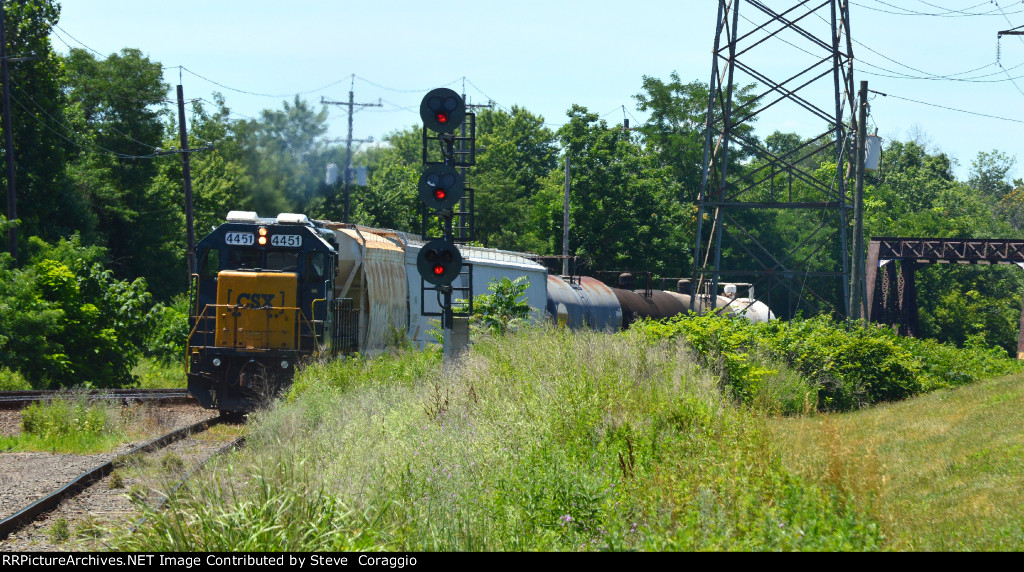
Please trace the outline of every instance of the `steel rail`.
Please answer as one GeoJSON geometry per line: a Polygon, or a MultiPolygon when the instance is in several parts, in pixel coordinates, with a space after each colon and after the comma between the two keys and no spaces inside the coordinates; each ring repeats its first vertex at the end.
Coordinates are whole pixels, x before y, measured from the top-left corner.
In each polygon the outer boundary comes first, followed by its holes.
{"type": "Polygon", "coordinates": [[[165,434],[127,452],[116,456],[111,460],[87,471],[59,489],[0,522],[0,540],[6,539],[9,535],[34,521],[41,515],[56,508],[62,501],[78,494],[113,471],[115,464],[133,455],[149,452],[163,448],[192,434],[204,431],[213,425],[225,422],[223,416],[198,422],[165,434]]]}

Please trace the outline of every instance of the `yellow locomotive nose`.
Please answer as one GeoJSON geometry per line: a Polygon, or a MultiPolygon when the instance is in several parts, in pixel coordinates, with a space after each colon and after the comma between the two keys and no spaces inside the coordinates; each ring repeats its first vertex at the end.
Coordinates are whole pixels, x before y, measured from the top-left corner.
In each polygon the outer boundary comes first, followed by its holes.
{"type": "Polygon", "coordinates": [[[275,349],[294,350],[298,348],[297,329],[297,274],[291,273],[231,271],[222,271],[218,274],[216,328],[215,345],[219,347],[258,351],[275,349]]]}

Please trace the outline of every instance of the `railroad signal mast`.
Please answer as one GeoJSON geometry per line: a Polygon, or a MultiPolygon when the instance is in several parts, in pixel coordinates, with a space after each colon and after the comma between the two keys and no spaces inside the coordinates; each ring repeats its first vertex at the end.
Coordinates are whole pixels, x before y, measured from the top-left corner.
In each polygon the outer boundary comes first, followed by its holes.
{"type": "Polygon", "coordinates": [[[451,353],[451,334],[456,316],[467,317],[472,314],[472,266],[464,262],[456,243],[472,240],[472,190],[466,183],[465,170],[475,164],[475,114],[468,112],[464,99],[451,89],[439,88],[429,91],[421,102],[420,115],[423,122],[423,166],[418,185],[418,193],[422,202],[421,217],[421,237],[426,243],[421,249],[417,258],[417,267],[421,276],[421,310],[424,315],[441,316],[445,356],[451,353]],[[426,295],[431,290],[439,295],[440,314],[426,311],[426,295]],[[453,294],[457,290],[468,303],[465,307],[456,310],[453,305],[453,294]],[[456,136],[454,132],[468,122],[469,134],[456,136]],[[465,277],[459,286],[452,285],[460,275],[465,277]],[[454,234],[458,218],[459,238],[454,234]]]}

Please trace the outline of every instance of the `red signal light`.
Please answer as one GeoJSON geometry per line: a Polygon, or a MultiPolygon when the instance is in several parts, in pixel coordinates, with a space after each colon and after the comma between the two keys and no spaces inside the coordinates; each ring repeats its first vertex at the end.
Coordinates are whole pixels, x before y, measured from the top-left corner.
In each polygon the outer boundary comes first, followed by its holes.
{"type": "Polygon", "coordinates": [[[435,198],[439,201],[443,201],[447,195],[447,193],[445,189],[439,188],[434,190],[434,194],[435,198]]]}
{"type": "Polygon", "coordinates": [[[448,122],[448,115],[447,113],[439,112],[436,116],[438,123],[444,124],[448,122]]]}
{"type": "Polygon", "coordinates": [[[443,273],[444,275],[445,270],[444,266],[440,265],[435,265],[433,269],[434,274],[440,277],[443,273]]]}

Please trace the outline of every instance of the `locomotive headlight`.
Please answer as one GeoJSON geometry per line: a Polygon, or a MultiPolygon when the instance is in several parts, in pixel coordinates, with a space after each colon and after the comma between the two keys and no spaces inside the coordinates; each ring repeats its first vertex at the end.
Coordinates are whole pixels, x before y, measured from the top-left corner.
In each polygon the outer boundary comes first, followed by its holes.
{"type": "Polygon", "coordinates": [[[258,230],[258,234],[261,236],[267,236],[268,232],[266,227],[260,227],[258,230]]]}
{"type": "Polygon", "coordinates": [[[267,243],[267,237],[265,236],[260,236],[258,239],[258,244],[264,247],[267,243]]]}
{"type": "Polygon", "coordinates": [[[288,361],[282,361],[281,364],[282,369],[287,369],[289,365],[288,361]]]}
{"type": "Polygon", "coordinates": [[[220,359],[218,358],[214,358],[212,361],[212,362],[215,367],[219,367],[221,364],[222,363],[220,359]]]}

